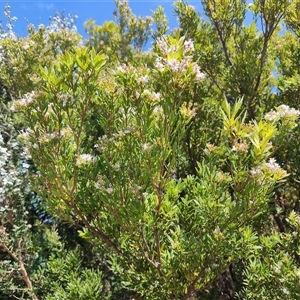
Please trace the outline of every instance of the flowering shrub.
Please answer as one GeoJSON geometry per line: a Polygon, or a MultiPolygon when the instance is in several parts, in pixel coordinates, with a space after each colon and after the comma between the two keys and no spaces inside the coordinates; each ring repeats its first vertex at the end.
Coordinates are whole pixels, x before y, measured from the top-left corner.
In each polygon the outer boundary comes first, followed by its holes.
{"type": "MultiPolygon", "coordinates": [[[[28,36],[23,38],[16,38],[12,25],[5,31],[0,39],[0,66],[1,70],[0,77],[0,81],[3,82],[8,89],[12,97],[19,97],[20,94],[31,93],[35,86],[39,84],[39,79],[37,76],[38,66],[37,61],[44,66],[51,65],[53,58],[65,51],[70,50],[74,47],[79,45],[82,39],[76,31],[74,23],[74,17],[69,15],[69,19],[63,15],[56,14],[48,26],[39,25],[39,29],[35,29],[32,24],[28,25],[28,36]]],[[[13,23],[17,18],[10,16],[10,8],[8,4],[6,7],[6,15],[9,24],[13,23]]]]}
{"type": "Polygon", "coordinates": [[[6,29],[5,30],[2,26],[2,20],[0,24],[1,25],[0,30],[0,39],[9,38],[13,39],[17,37],[16,36],[13,30],[13,24],[17,19],[17,17],[11,17],[11,8],[9,4],[7,4],[5,5],[4,14],[7,20],[6,27],[6,29]]]}
{"type": "Polygon", "coordinates": [[[111,266],[115,272],[122,274],[122,281],[124,285],[151,299],[159,299],[164,296],[171,298],[190,298],[225,271],[229,264],[255,254],[259,243],[258,234],[267,214],[269,198],[276,184],[288,175],[271,156],[273,149],[272,142],[280,132],[293,128],[299,112],[295,110],[279,115],[289,121],[280,123],[260,120],[248,123],[240,112],[243,101],[238,101],[233,108],[225,101],[219,113],[223,120],[222,138],[213,150],[208,150],[203,162],[198,162],[196,174],[179,179],[177,175],[178,158],[185,155],[180,146],[184,140],[188,126],[196,113],[196,108],[181,96],[184,90],[188,96],[192,86],[205,78],[189,55],[194,49],[192,41],[170,37],[167,42],[162,38],[157,40],[158,56],[155,70],[138,70],[132,66],[122,66],[110,76],[110,83],[103,81],[105,61],[105,56],[87,48],[76,49],[74,53],[64,53],[52,68],[41,69],[43,89],[13,102],[12,109],[21,111],[24,115],[28,128],[23,136],[39,173],[36,177],[37,187],[41,196],[46,199],[50,211],[64,220],[73,223],[80,221],[84,225],[81,236],[100,244],[109,252],[113,250],[116,255],[110,257],[111,266]],[[102,130],[95,145],[88,143],[85,129],[94,110],[98,106],[97,126],[102,130]]]}
{"type": "MultiPolygon", "coordinates": [[[[136,19],[130,12],[127,1],[117,1],[116,22],[97,28],[92,24],[87,48],[79,43],[80,39],[73,30],[41,28],[15,43],[15,38],[0,41],[6,52],[0,63],[4,71],[0,75],[14,97],[10,107],[21,130],[19,137],[26,147],[22,158],[31,159],[35,169],[32,175],[31,186],[43,200],[44,208],[55,217],[78,228],[79,236],[90,243],[95,258],[99,252],[109,272],[120,279],[122,286],[142,299],[218,299],[226,293],[228,298],[253,299],[299,299],[299,208],[297,204],[297,171],[291,162],[297,162],[297,155],[287,144],[296,145],[297,123],[300,113],[291,103],[281,103],[281,94],[272,93],[271,85],[276,81],[271,76],[275,62],[278,25],[288,13],[288,5],[256,1],[250,10],[261,17],[263,29],[260,33],[254,23],[246,27],[243,22],[247,7],[245,3],[234,4],[229,1],[202,1],[210,22],[201,21],[193,6],[177,1],[174,5],[179,18],[180,28],[168,36],[161,9],[155,13],[158,29],[151,53],[147,56],[141,55],[139,51],[149,35],[150,20],[136,19]],[[113,59],[107,56],[111,49],[93,44],[95,40],[110,37],[115,30],[122,30],[124,36],[116,35],[115,47],[120,53],[113,59]],[[30,75],[22,78],[24,71],[13,58],[18,52],[30,75]],[[36,56],[36,50],[45,45],[46,41],[52,43],[43,50],[46,56],[36,56]]],[[[59,276],[53,287],[47,280],[43,291],[34,287],[46,277],[46,271],[34,272],[27,282],[27,293],[33,298],[50,290],[53,295],[45,299],[58,299],[63,297],[84,298],[84,291],[73,288],[83,280],[86,288],[93,286],[97,296],[109,297],[109,293],[99,281],[103,278],[99,270],[82,268],[81,274],[76,271],[80,266],[78,249],[65,259],[72,276],[59,276]]],[[[63,271],[63,259],[55,250],[46,265],[52,277],[56,269],[63,271]]],[[[2,145],[3,181],[10,187],[7,164],[9,156],[2,145]]],[[[52,248],[64,249],[56,235],[47,233],[54,240],[52,248]]],[[[294,74],[295,68],[290,72],[287,62],[281,57],[283,71],[294,74]]],[[[2,229],[2,244],[7,245],[7,233],[2,229]]],[[[28,231],[25,220],[22,226],[28,231]]],[[[285,85],[286,93],[292,92],[285,85]]]]}

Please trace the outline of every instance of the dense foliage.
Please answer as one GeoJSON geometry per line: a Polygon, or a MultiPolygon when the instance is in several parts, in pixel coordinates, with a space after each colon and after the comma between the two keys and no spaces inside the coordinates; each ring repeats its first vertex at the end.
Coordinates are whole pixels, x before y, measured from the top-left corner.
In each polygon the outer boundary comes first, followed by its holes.
{"type": "Polygon", "coordinates": [[[300,269],[299,144],[298,133],[300,74],[300,25],[298,0],[256,0],[249,4],[244,0],[202,0],[205,18],[186,2],[177,0],[174,5],[179,27],[169,31],[167,18],[162,7],[153,12],[153,16],[141,17],[134,15],[127,1],[116,0],[115,19],[98,26],[93,19],[84,23],[88,37],[85,41],[76,31],[74,16],[56,15],[48,26],[28,26],[28,36],[20,38],[14,33],[10,7],[6,6],[7,27],[0,30],[0,85],[1,89],[0,166],[0,299],[16,299],[300,299],[300,269]],[[144,51],[145,45],[151,44],[151,51],[144,51]]]}

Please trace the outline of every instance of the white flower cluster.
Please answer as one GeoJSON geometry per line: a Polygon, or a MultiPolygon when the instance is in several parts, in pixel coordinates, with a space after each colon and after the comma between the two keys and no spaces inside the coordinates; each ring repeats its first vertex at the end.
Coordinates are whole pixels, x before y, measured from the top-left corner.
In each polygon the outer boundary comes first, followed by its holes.
{"type": "Polygon", "coordinates": [[[143,152],[147,152],[151,151],[151,147],[152,148],[150,144],[149,143],[146,143],[142,144],[142,150],[143,152]]]}
{"type": "Polygon", "coordinates": [[[279,172],[281,169],[280,165],[277,163],[275,158],[270,158],[268,162],[265,164],[266,168],[269,172],[274,174],[279,172]]]}
{"type": "Polygon", "coordinates": [[[131,65],[127,65],[123,63],[115,69],[117,70],[113,73],[116,75],[127,75],[131,78],[132,78],[137,81],[136,82],[142,86],[146,85],[150,82],[149,71],[151,70],[147,69],[141,68],[140,69],[135,67],[131,65]]]}
{"type": "MultiPolygon", "coordinates": [[[[142,93],[141,95],[148,99],[151,102],[159,102],[161,95],[158,91],[157,93],[155,92],[150,91],[147,89],[145,89],[142,93]]],[[[140,95],[138,94],[137,96],[139,97],[140,95]]]]}
{"type": "Polygon", "coordinates": [[[105,151],[107,149],[107,145],[109,144],[113,144],[118,143],[118,142],[120,139],[121,138],[134,132],[135,132],[136,128],[134,129],[130,127],[126,127],[128,128],[124,128],[124,130],[119,130],[118,132],[114,133],[109,137],[106,135],[104,135],[98,138],[98,143],[94,145],[94,148],[101,152],[105,151]]]}
{"type": "Polygon", "coordinates": [[[26,50],[31,49],[29,48],[35,44],[35,42],[34,41],[24,40],[24,45],[22,46],[24,50],[26,50]]]}
{"type": "Polygon", "coordinates": [[[42,134],[41,134],[38,140],[41,143],[48,143],[53,140],[58,138],[59,137],[59,133],[58,132],[54,132],[50,133],[46,132],[42,134]]]}
{"type": "Polygon", "coordinates": [[[117,71],[121,73],[125,73],[123,74],[129,73],[132,69],[131,67],[126,65],[126,64],[123,63],[122,65],[117,67],[117,71]]]}
{"type": "Polygon", "coordinates": [[[266,120],[271,122],[277,120],[281,118],[288,119],[295,119],[299,117],[300,115],[300,111],[295,109],[296,108],[291,108],[288,106],[283,104],[278,107],[277,107],[276,111],[272,110],[265,115],[265,118],[266,120]]]}
{"type": "Polygon", "coordinates": [[[192,40],[188,40],[184,42],[183,49],[183,59],[169,58],[168,54],[177,52],[179,50],[179,46],[171,45],[170,47],[164,37],[159,37],[156,42],[163,56],[156,59],[155,65],[158,70],[162,72],[167,69],[170,69],[172,72],[180,74],[187,72],[188,68],[192,65],[192,71],[195,75],[195,79],[198,81],[203,80],[205,76],[205,74],[201,72],[199,67],[196,63],[192,61],[192,56],[188,55],[194,51],[194,44],[192,40]]]}
{"type": "Polygon", "coordinates": [[[261,166],[257,166],[259,167],[251,168],[250,173],[253,178],[257,178],[261,176],[263,174],[261,166]]]}
{"type": "Polygon", "coordinates": [[[288,174],[285,170],[281,168],[279,164],[277,163],[275,158],[271,158],[262,166],[258,166],[250,170],[250,173],[253,178],[258,178],[266,172],[272,175],[273,176],[277,177],[277,179],[281,179],[287,176],[288,174]]]}
{"type": "Polygon", "coordinates": [[[150,80],[148,75],[143,75],[145,76],[142,76],[137,79],[138,83],[147,84],[149,81],[150,80]]]}
{"type": "Polygon", "coordinates": [[[249,144],[248,143],[244,141],[242,142],[234,141],[234,146],[233,144],[232,150],[233,152],[242,153],[248,152],[247,151],[249,147],[249,144]]]}
{"type": "Polygon", "coordinates": [[[8,4],[5,5],[4,14],[8,21],[7,20],[6,27],[8,29],[4,29],[0,27],[0,39],[9,38],[16,38],[16,35],[13,30],[13,21],[14,23],[17,19],[17,17],[11,17],[11,14],[10,5],[8,4]]]}
{"type": "Polygon", "coordinates": [[[50,25],[46,27],[47,31],[52,32],[59,32],[63,30],[68,30],[73,32],[77,32],[77,28],[75,24],[76,20],[79,17],[76,15],[68,14],[68,16],[65,16],[64,13],[56,13],[55,16],[50,18],[50,25]]]}
{"type": "Polygon", "coordinates": [[[161,105],[156,105],[153,110],[153,112],[155,116],[156,117],[161,118],[164,114],[163,109],[161,105]]]}
{"type": "Polygon", "coordinates": [[[203,80],[205,78],[205,74],[200,71],[200,67],[195,63],[193,65],[193,72],[194,72],[196,76],[196,80],[199,81],[203,80]]]}
{"type": "Polygon", "coordinates": [[[79,165],[85,165],[90,164],[96,161],[96,158],[89,154],[82,154],[77,156],[76,164],[79,165]]]}
{"type": "Polygon", "coordinates": [[[26,93],[21,99],[13,101],[13,103],[11,107],[11,111],[15,112],[16,111],[20,110],[20,109],[28,107],[35,99],[35,95],[34,91],[30,93],[26,93]]]}
{"type": "Polygon", "coordinates": [[[161,37],[157,38],[156,42],[160,50],[164,56],[167,56],[167,54],[177,52],[179,50],[179,46],[171,45],[170,47],[168,44],[165,37],[161,37]]]}
{"type": "Polygon", "coordinates": [[[192,40],[190,39],[184,42],[184,53],[186,54],[190,52],[192,52],[196,49],[194,49],[194,44],[192,40]]]}
{"type": "Polygon", "coordinates": [[[277,111],[280,116],[280,117],[285,118],[285,117],[290,118],[298,117],[300,115],[300,111],[295,109],[296,108],[290,108],[289,106],[285,105],[280,105],[277,109],[277,111]]]}
{"type": "Polygon", "coordinates": [[[283,287],[282,291],[284,294],[289,295],[290,293],[290,291],[288,289],[284,288],[283,287]]]}
{"type": "Polygon", "coordinates": [[[94,148],[98,150],[100,152],[101,152],[105,151],[107,147],[107,143],[112,141],[112,139],[110,139],[106,136],[108,135],[104,135],[98,138],[98,143],[94,145],[94,148]]]}
{"type": "MultiPolygon", "coordinates": [[[[0,206],[5,200],[8,193],[12,192],[16,192],[20,191],[20,187],[22,183],[22,180],[18,177],[21,173],[19,172],[10,164],[9,159],[11,155],[9,151],[5,145],[2,136],[0,132],[0,184],[1,182],[0,189],[0,206]]],[[[23,162],[22,167],[23,168],[28,168],[29,166],[28,164],[24,163],[23,162]]],[[[21,171],[24,172],[24,170],[21,171]]]]}
{"type": "Polygon", "coordinates": [[[97,181],[93,183],[95,188],[103,191],[107,193],[107,194],[111,194],[115,191],[114,190],[112,186],[111,183],[107,184],[107,180],[105,179],[101,176],[99,176],[97,181]]]}

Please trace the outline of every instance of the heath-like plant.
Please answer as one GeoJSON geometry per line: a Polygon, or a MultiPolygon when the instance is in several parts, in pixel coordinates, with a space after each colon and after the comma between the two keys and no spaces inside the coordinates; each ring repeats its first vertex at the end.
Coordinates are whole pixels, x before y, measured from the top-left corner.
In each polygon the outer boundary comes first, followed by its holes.
{"type": "Polygon", "coordinates": [[[65,221],[83,226],[79,234],[105,250],[105,257],[114,271],[120,274],[123,285],[133,290],[146,299],[188,299],[205,290],[232,264],[256,255],[261,242],[258,237],[267,222],[270,198],[277,183],[289,176],[272,157],[274,150],[271,142],[294,128],[300,112],[283,105],[266,115],[264,119],[247,122],[247,112],[243,112],[241,100],[232,107],[226,100],[214,116],[223,121],[223,127],[218,128],[221,137],[217,145],[207,145],[203,161],[197,161],[196,174],[190,174],[183,178],[178,177],[179,161],[184,160],[183,146],[188,128],[200,107],[189,101],[195,86],[200,85],[206,78],[193,58],[194,45],[192,39],[162,36],[156,40],[156,65],[151,71],[144,66],[121,65],[113,71],[105,70],[106,57],[86,48],[75,49],[74,53],[67,52],[58,58],[51,68],[41,66],[42,88],[32,92],[13,102],[12,109],[22,113],[28,127],[21,137],[27,145],[38,172],[36,178],[36,187],[50,211],[65,221]],[[90,126],[96,126],[98,134],[96,144],[87,134],[90,126]]]}

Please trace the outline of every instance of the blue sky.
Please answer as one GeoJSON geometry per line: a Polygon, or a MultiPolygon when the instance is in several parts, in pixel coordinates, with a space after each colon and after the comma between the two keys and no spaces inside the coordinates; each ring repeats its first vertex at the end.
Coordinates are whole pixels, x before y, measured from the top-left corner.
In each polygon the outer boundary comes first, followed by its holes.
{"type": "MultiPolygon", "coordinates": [[[[113,12],[115,8],[114,0],[99,0],[89,1],[69,0],[61,1],[57,0],[47,1],[21,1],[11,0],[4,1],[0,0],[0,19],[5,27],[6,21],[4,14],[4,7],[7,2],[11,7],[11,15],[17,17],[18,19],[14,24],[14,30],[17,32],[18,36],[26,36],[27,33],[26,28],[28,22],[35,25],[42,24],[48,25],[49,21],[49,17],[54,15],[56,11],[60,12],[65,11],[66,14],[72,13],[78,15],[76,23],[77,28],[80,34],[84,35],[83,23],[88,19],[91,18],[95,19],[97,24],[101,24],[105,21],[109,20],[113,20],[113,12]]],[[[169,1],[129,0],[129,4],[133,12],[137,15],[151,15],[151,11],[155,10],[160,5],[164,7],[170,22],[170,27],[173,28],[177,26],[176,18],[173,11],[173,1],[169,1]]],[[[193,5],[197,10],[201,10],[201,0],[196,1],[189,1],[189,4],[193,5]]]]}

